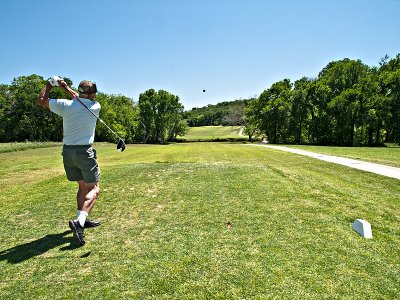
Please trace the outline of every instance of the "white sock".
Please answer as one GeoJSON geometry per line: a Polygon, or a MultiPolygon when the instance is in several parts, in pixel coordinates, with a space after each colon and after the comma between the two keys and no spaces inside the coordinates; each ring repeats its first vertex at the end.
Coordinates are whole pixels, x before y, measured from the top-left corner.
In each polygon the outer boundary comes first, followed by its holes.
{"type": "Polygon", "coordinates": [[[85,223],[85,222],[88,215],[86,212],[82,211],[81,210],[78,217],[78,221],[83,228],[85,223]]]}
{"type": "Polygon", "coordinates": [[[78,209],[77,212],[77,219],[79,217],[81,210],[78,209]]]}

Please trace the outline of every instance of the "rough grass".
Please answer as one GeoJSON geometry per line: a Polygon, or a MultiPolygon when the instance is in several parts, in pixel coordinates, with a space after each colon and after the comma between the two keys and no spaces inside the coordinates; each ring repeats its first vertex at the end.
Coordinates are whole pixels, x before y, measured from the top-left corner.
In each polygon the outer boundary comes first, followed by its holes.
{"type": "MultiPolygon", "coordinates": [[[[312,299],[319,298],[400,298],[400,231],[399,222],[400,188],[397,180],[276,150],[232,144],[197,143],[154,146],[128,146],[124,153],[115,152],[115,145],[97,145],[97,150],[102,171],[102,192],[90,218],[102,221],[103,226],[85,230],[87,245],[76,248],[67,221],[76,215],[74,198],[76,184],[68,182],[62,172],[53,174],[47,171],[61,163],[60,151],[49,152],[47,148],[21,152],[18,161],[10,161],[8,154],[0,154],[0,169],[22,162],[47,174],[45,179],[36,174],[24,184],[10,182],[0,188],[0,242],[0,299],[83,298],[113,299],[120,298],[209,299],[278,298],[312,299]],[[356,218],[367,219],[372,225],[373,239],[363,239],[349,227],[356,218]]],[[[0,180],[12,175],[11,171],[0,175],[0,180]]],[[[28,178],[30,171],[19,171],[28,178]]]]}
{"type": "Polygon", "coordinates": [[[61,143],[55,142],[30,142],[26,142],[3,143],[0,143],[0,153],[2,153],[20,151],[31,149],[44,148],[54,147],[58,147],[62,144],[61,143]]]}

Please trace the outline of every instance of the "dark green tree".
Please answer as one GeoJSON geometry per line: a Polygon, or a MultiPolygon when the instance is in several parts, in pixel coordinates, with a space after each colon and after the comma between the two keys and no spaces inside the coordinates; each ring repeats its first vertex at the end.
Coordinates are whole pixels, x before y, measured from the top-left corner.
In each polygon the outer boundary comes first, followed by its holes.
{"type": "Polygon", "coordinates": [[[360,93],[360,85],[368,75],[370,71],[369,67],[364,64],[359,60],[355,61],[353,60],[346,59],[339,61],[330,63],[320,74],[319,80],[330,89],[332,98],[330,100],[328,107],[329,113],[332,117],[332,129],[333,143],[340,145],[354,145],[354,140],[355,126],[362,114],[363,106],[363,99],[360,93]]]}
{"type": "Polygon", "coordinates": [[[299,80],[295,81],[294,88],[291,92],[290,99],[290,127],[291,133],[294,137],[294,143],[302,143],[307,135],[304,133],[307,133],[311,114],[311,98],[309,94],[310,88],[309,90],[310,82],[313,80],[308,78],[304,77],[299,80]]]}
{"type": "Polygon", "coordinates": [[[289,123],[289,111],[290,107],[289,103],[290,99],[290,93],[292,85],[289,79],[285,79],[272,85],[271,88],[263,92],[259,97],[259,101],[262,107],[261,114],[261,131],[265,133],[270,139],[272,143],[283,142],[287,142],[289,123]]]}
{"type": "Polygon", "coordinates": [[[386,142],[391,142],[400,143],[400,53],[394,58],[381,65],[378,72],[379,74],[379,88],[380,96],[384,101],[383,107],[385,108],[387,113],[384,116],[384,121],[386,132],[386,142]]]}
{"type": "Polygon", "coordinates": [[[143,143],[151,142],[154,143],[164,143],[169,139],[174,139],[178,135],[182,135],[185,131],[185,123],[181,122],[183,119],[183,106],[180,102],[179,97],[162,90],[157,92],[153,89],[150,89],[140,95],[138,104],[139,110],[139,121],[142,126],[143,133],[142,138],[143,143]]]}

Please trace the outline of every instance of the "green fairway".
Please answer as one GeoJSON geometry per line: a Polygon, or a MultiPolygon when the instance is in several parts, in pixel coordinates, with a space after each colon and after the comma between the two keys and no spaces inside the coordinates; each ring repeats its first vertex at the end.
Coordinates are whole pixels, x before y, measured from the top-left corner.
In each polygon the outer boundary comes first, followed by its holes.
{"type": "Polygon", "coordinates": [[[221,140],[236,139],[246,139],[246,137],[239,136],[239,132],[242,126],[202,126],[200,127],[189,127],[189,130],[187,134],[179,139],[183,139],[187,141],[212,141],[217,139],[221,140]]]}
{"type": "Polygon", "coordinates": [[[77,184],[67,181],[62,167],[61,146],[0,154],[0,299],[127,299],[131,298],[194,299],[293,298],[298,299],[337,298],[358,298],[393,299],[400,298],[400,185],[398,180],[276,150],[237,144],[207,143],[184,143],[169,145],[128,145],[124,152],[118,153],[112,144],[96,144],[101,173],[101,194],[89,218],[103,222],[100,227],[85,229],[86,246],[76,247],[67,221],[76,217],[75,199],[77,184]],[[373,239],[364,239],[350,228],[357,217],[372,223],[373,239]]]}

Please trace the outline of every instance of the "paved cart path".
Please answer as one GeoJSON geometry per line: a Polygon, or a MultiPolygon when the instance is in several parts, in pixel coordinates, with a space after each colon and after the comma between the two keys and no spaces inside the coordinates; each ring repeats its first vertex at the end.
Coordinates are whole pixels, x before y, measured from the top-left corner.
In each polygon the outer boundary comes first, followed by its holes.
{"type": "Polygon", "coordinates": [[[265,145],[247,144],[254,146],[265,147],[280,150],[297,154],[303,155],[322,160],[334,163],[339,164],[358,169],[374,173],[393,178],[400,179],[400,168],[394,167],[378,164],[357,160],[340,157],[322,154],[301,150],[278,146],[270,145],[265,145]]]}

